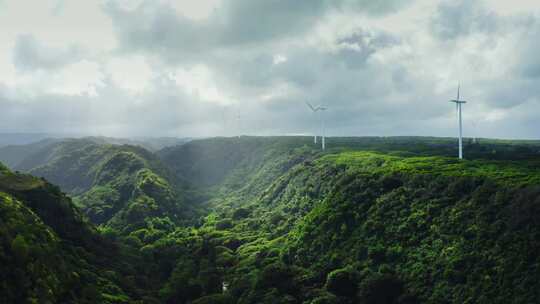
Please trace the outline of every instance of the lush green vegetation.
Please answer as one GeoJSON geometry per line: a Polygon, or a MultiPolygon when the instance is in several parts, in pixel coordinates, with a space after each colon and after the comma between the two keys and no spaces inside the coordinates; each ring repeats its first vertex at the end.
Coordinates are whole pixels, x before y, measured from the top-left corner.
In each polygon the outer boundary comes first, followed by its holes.
{"type": "Polygon", "coordinates": [[[468,160],[458,161],[450,156],[456,151],[452,140],[432,138],[330,138],[331,148],[324,154],[311,144],[311,138],[260,138],[243,137],[206,139],[163,150],[154,155],[140,148],[74,141],[60,144],[27,171],[57,180],[61,188],[74,196],[77,207],[57,188],[40,179],[14,173],[0,166],[1,218],[3,259],[19,260],[19,269],[5,267],[3,273],[8,274],[0,291],[7,303],[17,299],[82,302],[98,299],[102,302],[191,303],[533,303],[538,301],[540,269],[540,169],[539,145],[535,142],[507,142],[482,139],[479,143],[468,143],[468,160]],[[63,257],[64,268],[54,269],[55,259],[40,259],[31,246],[47,247],[50,256],[63,257]],[[25,271],[31,282],[27,283],[11,277],[18,271],[25,271]],[[72,271],[83,278],[69,284],[72,271]],[[11,288],[26,294],[7,293],[11,288]]]}
{"type": "Polygon", "coordinates": [[[503,161],[497,160],[486,160],[480,159],[461,161],[455,158],[446,157],[430,156],[403,157],[392,155],[362,151],[355,151],[324,156],[320,162],[334,162],[339,165],[344,165],[358,172],[380,173],[425,174],[429,174],[460,177],[472,177],[483,178],[498,182],[501,186],[516,185],[529,185],[540,184],[540,158],[526,161],[508,160],[503,161]]]}
{"type": "Polygon", "coordinates": [[[61,193],[57,187],[31,176],[13,173],[3,167],[0,171],[0,264],[2,268],[0,275],[0,303],[60,303],[67,302],[90,303],[126,303],[131,299],[127,292],[137,291],[137,285],[121,280],[123,276],[134,276],[137,272],[128,263],[137,261],[123,252],[122,245],[107,241],[92,226],[87,223],[67,196],[61,193]]]}
{"type": "Polygon", "coordinates": [[[38,151],[54,143],[56,141],[52,139],[46,139],[33,143],[25,145],[14,145],[0,146],[0,161],[4,163],[11,168],[15,168],[19,163],[23,162],[26,158],[30,157],[38,151]]]}
{"type": "Polygon", "coordinates": [[[139,147],[124,145],[99,144],[93,139],[69,140],[54,143],[38,150],[39,157],[30,157],[15,167],[35,175],[42,177],[58,185],[65,191],[73,196],[75,204],[79,207],[92,223],[106,227],[110,226],[123,231],[131,231],[145,225],[145,218],[168,217],[176,223],[180,222],[181,208],[182,204],[176,193],[169,185],[167,171],[153,154],[139,147]]]}
{"type": "MultiPolygon", "coordinates": [[[[207,203],[211,212],[197,231],[218,248],[228,247],[216,261],[222,281],[229,284],[230,295],[239,303],[277,302],[340,303],[362,301],[370,303],[411,302],[524,302],[534,301],[535,292],[514,293],[515,288],[526,290],[535,284],[531,280],[538,275],[537,262],[523,263],[539,244],[531,241],[537,233],[532,223],[527,224],[526,232],[508,225],[517,219],[537,213],[535,203],[523,203],[533,198],[538,181],[536,147],[532,143],[526,146],[505,145],[498,142],[476,149],[490,151],[484,154],[477,152],[474,160],[461,162],[446,156],[450,141],[429,142],[434,153],[428,154],[429,149],[418,151],[414,142],[408,150],[406,141],[400,140],[380,145],[365,139],[366,145],[354,144],[333,148],[326,156],[312,150],[307,138],[295,145],[289,141],[257,139],[250,143],[245,139],[217,139],[196,143],[203,147],[187,146],[177,150],[178,155],[169,159],[178,162],[182,160],[182,149],[194,149],[193,155],[211,170],[225,171],[217,187],[206,180],[198,183],[214,194],[207,203]],[[219,145],[223,143],[224,147],[215,150],[227,151],[233,144],[242,154],[247,145],[252,144],[254,153],[235,162],[230,152],[220,155],[205,149],[204,145],[219,145]],[[206,162],[221,157],[229,161],[227,170],[206,162]],[[529,151],[526,158],[523,153],[511,160],[511,151],[520,149],[529,151]],[[335,289],[336,285],[355,286],[344,290],[335,289]],[[511,212],[511,206],[528,210],[511,212]],[[508,244],[521,249],[507,251],[508,244]],[[518,273],[530,273],[527,280],[518,273]],[[499,273],[492,273],[491,267],[497,267],[499,273]]],[[[183,168],[178,172],[189,172],[189,168],[183,168]]],[[[179,260],[192,260],[188,255],[179,260]]],[[[201,276],[199,271],[191,276],[201,276]]]]}

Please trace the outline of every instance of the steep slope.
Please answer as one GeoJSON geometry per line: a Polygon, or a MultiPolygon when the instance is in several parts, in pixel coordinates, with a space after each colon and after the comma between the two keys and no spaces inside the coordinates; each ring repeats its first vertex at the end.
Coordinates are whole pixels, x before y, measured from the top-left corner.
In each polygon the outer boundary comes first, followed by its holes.
{"type": "Polygon", "coordinates": [[[153,152],[169,147],[180,145],[190,141],[190,138],[159,137],[147,137],[125,138],[119,138],[98,136],[96,137],[84,137],[85,140],[89,140],[93,141],[98,144],[128,145],[133,146],[138,146],[153,152]]]}
{"type": "Polygon", "coordinates": [[[0,148],[0,161],[4,163],[11,168],[15,168],[23,161],[30,156],[34,154],[49,145],[53,143],[59,141],[55,139],[45,139],[40,141],[23,145],[7,145],[0,148]]]}
{"type": "MultiPolygon", "coordinates": [[[[264,164],[273,154],[304,146],[310,143],[312,139],[305,137],[243,137],[235,138],[216,138],[201,140],[195,140],[182,146],[170,147],[157,152],[162,161],[175,175],[179,184],[183,186],[201,188],[221,185],[225,178],[236,175],[241,185],[242,179],[264,164]]],[[[239,185],[231,185],[230,180],[228,185],[233,187],[239,185]]]]}
{"type": "MultiPolygon", "coordinates": [[[[176,265],[162,291],[163,297],[171,303],[188,301],[199,298],[202,303],[217,301],[240,303],[445,303],[532,303],[539,296],[537,278],[540,274],[539,244],[540,182],[540,162],[534,145],[523,146],[497,142],[478,147],[476,160],[459,162],[451,158],[436,156],[419,156],[407,151],[406,142],[393,146],[371,144],[367,148],[391,153],[356,152],[363,148],[346,146],[335,148],[325,155],[312,151],[307,143],[302,147],[258,139],[251,143],[241,143],[252,139],[242,138],[225,143],[226,139],[217,139],[220,149],[212,151],[201,148],[211,142],[189,144],[176,151],[176,156],[169,150],[164,162],[183,158],[182,164],[173,164],[180,179],[202,170],[207,176],[196,176],[192,185],[210,193],[207,205],[211,212],[196,233],[177,231],[146,247],[151,252],[172,250],[168,243],[181,241],[192,249],[176,256],[176,265]],[[515,150],[530,151],[511,158],[515,150]],[[177,293],[182,290],[199,290],[193,294],[177,293]],[[227,292],[221,293],[221,285],[227,286],[227,292]],[[494,148],[500,154],[494,157],[494,148]]],[[[432,146],[435,155],[446,155],[446,145],[438,149],[432,146]]]]}
{"type": "Polygon", "coordinates": [[[43,133],[0,133],[0,147],[4,146],[13,145],[25,145],[44,140],[45,139],[50,138],[55,135],[43,133]]]}
{"type": "MultiPolygon", "coordinates": [[[[55,148],[44,154],[33,172],[46,172],[76,194],[76,202],[94,222],[102,224],[99,231],[107,240],[119,240],[125,244],[117,254],[124,263],[113,263],[126,269],[129,283],[125,287],[107,275],[110,284],[96,279],[94,291],[102,297],[114,296],[114,292],[103,289],[111,284],[120,288],[119,297],[158,299],[164,303],[534,303],[539,295],[540,260],[536,253],[540,248],[540,161],[537,144],[493,141],[470,147],[471,160],[459,161],[446,156],[453,154],[453,142],[447,139],[421,138],[331,138],[331,149],[321,153],[308,137],[271,138],[241,137],[198,140],[158,152],[159,158],[140,148],[76,142],[55,148]],[[74,185],[62,174],[75,178],[87,171],[74,185]],[[186,205],[194,206],[198,212],[186,213],[186,205]]],[[[56,221],[52,219],[82,218],[74,207],[43,213],[33,202],[50,202],[25,188],[46,182],[38,179],[18,177],[19,183],[7,188],[9,197],[23,203],[66,244],[102,244],[92,227],[82,231],[77,221],[56,221]],[[80,235],[91,235],[90,241],[80,235]]],[[[109,265],[105,256],[95,255],[99,265],[109,265]]],[[[74,265],[81,268],[97,264],[93,261],[74,265]]],[[[29,238],[51,242],[41,234],[29,238]]],[[[6,241],[5,249],[14,242],[16,236],[6,241]]],[[[14,256],[10,250],[5,256],[14,256]]]]}
{"type": "MultiPolygon", "coordinates": [[[[53,144],[63,142],[71,142],[72,144],[76,142],[92,142],[98,145],[121,145],[138,146],[153,152],[169,147],[181,145],[192,140],[188,138],[158,138],[144,137],[132,139],[126,138],[94,137],[86,137],[78,139],[60,138],[39,138],[30,142],[26,142],[24,138],[18,140],[17,136],[22,136],[22,134],[0,134],[0,142],[2,141],[2,137],[5,137],[7,143],[3,145],[0,143],[0,162],[2,162],[11,168],[25,171],[45,164],[49,161],[54,150],[53,144]],[[45,148],[51,146],[49,150],[45,148]]],[[[43,135],[35,135],[39,137],[43,137],[43,135]]],[[[34,135],[28,134],[29,138],[34,135]]]]}
{"type": "Polygon", "coordinates": [[[111,226],[126,231],[144,223],[145,218],[160,217],[168,217],[176,222],[179,218],[179,212],[176,196],[166,179],[155,173],[149,166],[147,161],[135,153],[124,151],[115,153],[97,169],[91,188],[76,198],[76,202],[93,222],[98,224],[107,223],[111,226]]]}
{"type": "Polygon", "coordinates": [[[102,238],[92,226],[87,224],[70,200],[55,187],[43,180],[26,175],[12,173],[0,164],[0,303],[127,303],[131,298],[125,290],[133,287],[118,279],[121,277],[133,275],[123,264],[122,255],[117,245],[102,238]]]}
{"type": "MultiPolygon", "coordinates": [[[[457,162],[453,159],[433,158],[399,158],[369,153],[345,153],[337,156],[328,156],[320,160],[318,166],[336,172],[330,177],[332,188],[288,236],[287,256],[293,264],[305,267],[315,272],[325,269],[328,274],[335,269],[353,269],[359,272],[357,281],[369,287],[383,274],[394,278],[378,292],[360,287],[353,289],[364,299],[386,297],[385,293],[400,286],[402,294],[407,290],[419,300],[432,303],[483,303],[487,302],[506,303],[532,303],[538,296],[538,284],[534,278],[540,276],[539,257],[532,253],[540,250],[538,218],[540,214],[540,162],[517,163],[483,162],[457,162]]],[[[401,294],[396,289],[396,298],[401,294]]]]}
{"type": "Polygon", "coordinates": [[[62,190],[73,196],[76,204],[91,221],[96,224],[102,224],[117,228],[122,231],[130,231],[145,225],[146,218],[161,217],[168,217],[175,222],[179,221],[182,213],[180,209],[181,202],[173,189],[169,185],[167,171],[152,153],[140,147],[124,145],[99,144],[90,138],[79,140],[67,140],[50,145],[40,150],[17,166],[17,169],[28,172],[33,175],[43,177],[60,186],[62,190]]]}
{"type": "Polygon", "coordinates": [[[92,185],[96,172],[101,164],[105,162],[117,152],[124,151],[134,152],[144,158],[148,158],[150,162],[154,155],[140,147],[123,145],[124,146],[98,143],[91,139],[68,139],[48,145],[36,151],[18,164],[14,169],[34,174],[32,175],[41,176],[60,186],[65,191],[74,194],[78,194],[88,190],[92,185]]]}
{"type": "MultiPolygon", "coordinates": [[[[303,148],[320,152],[318,145],[314,145],[312,137],[253,137],[243,136],[236,138],[213,138],[201,140],[194,140],[184,145],[165,148],[157,153],[162,162],[174,175],[178,184],[186,188],[208,188],[214,186],[222,186],[224,181],[228,178],[229,186],[236,186],[230,184],[236,176],[237,184],[243,184],[243,179],[256,172],[258,168],[273,156],[282,153],[286,153],[294,149],[303,148]]],[[[455,138],[409,137],[333,137],[327,139],[327,153],[336,153],[346,151],[373,151],[392,154],[398,156],[434,156],[453,157],[457,154],[455,138]]],[[[540,156],[540,141],[510,141],[487,139],[479,139],[475,144],[471,139],[467,139],[465,143],[467,159],[517,161],[537,160],[540,156]]]]}
{"type": "Polygon", "coordinates": [[[243,213],[236,208],[224,208],[220,203],[216,207],[219,213],[206,224],[225,231],[223,245],[235,239],[243,243],[236,251],[239,262],[233,269],[231,286],[245,302],[255,302],[260,298],[308,300],[336,298],[336,302],[363,301],[370,303],[409,301],[461,303],[467,302],[532,303],[537,297],[540,258],[535,254],[540,248],[538,218],[540,210],[540,193],[538,189],[540,173],[538,162],[516,163],[478,162],[456,163],[453,159],[431,158],[402,158],[370,153],[342,153],[299,165],[281,177],[266,191],[249,203],[249,195],[244,197],[243,213]],[[261,284],[250,291],[242,291],[243,284],[254,279],[261,284]],[[257,270],[262,268],[274,274],[268,278],[257,270]],[[228,218],[226,226],[222,218],[228,218]]]}

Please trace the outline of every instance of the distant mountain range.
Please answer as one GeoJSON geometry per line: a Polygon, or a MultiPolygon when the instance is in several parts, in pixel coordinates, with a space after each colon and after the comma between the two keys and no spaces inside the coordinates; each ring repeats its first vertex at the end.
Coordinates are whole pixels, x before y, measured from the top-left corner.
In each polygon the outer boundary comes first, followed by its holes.
{"type": "Polygon", "coordinates": [[[44,133],[40,134],[36,134],[24,133],[20,134],[14,133],[0,133],[0,149],[1,161],[10,168],[15,168],[21,162],[34,153],[41,153],[41,149],[46,147],[52,144],[68,140],[74,140],[79,139],[85,141],[89,141],[98,144],[129,145],[142,147],[153,152],[160,150],[164,148],[183,144],[193,139],[189,138],[157,137],[118,138],[94,136],[90,137],[71,138],[62,137],[44,133]]]}
{"type": "Polygon", "coordinates": [[[0,133],[0,147],[8,145],[23,145],[33,143],[47,138],[51,138],[55,136],[45,133],[0,133]]]}
{"type": "Polygon", "coordinates": [[[141,146],[152,151],[156,151],[166,147],[184,143],[192,139],[190,138],[164,137],[137,137],[123,138],[100,136],[90,136],[69,134],[39,133],[0,133],[0,147],[14,145],[24,145],[34,143],[45,140],[58,140],[70,138],[86,138],[95,140],[97,142],[104,142],[114,144],[128,144],[141,146]]]}

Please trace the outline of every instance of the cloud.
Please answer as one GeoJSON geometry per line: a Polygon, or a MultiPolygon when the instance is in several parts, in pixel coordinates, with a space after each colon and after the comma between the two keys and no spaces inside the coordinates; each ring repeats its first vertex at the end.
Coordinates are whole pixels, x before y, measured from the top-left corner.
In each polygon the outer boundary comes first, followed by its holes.
{"type": "Polygon", "coordinates": [[[534,21],[527,24],[527,30],[522,35],[522,39],[520,42],[520,47],[517,51],[518,56],[521,60],[521,61],[517,68],[518,72],[521,72],[522,76],[531,80],[540,80],[540,59],[538,55],[538,51],[540,48],[540,19],[534,21]]]}
{"type": "Polygon", "coordinates": [[[16,68],[21,71],[32,71],[41,69],[46,70],[56,70],[79,61],[83,58],[84,53],[82,49],[74,45],[59,49],[46,46],[37,40],[33,35],[23,34],[17,37],[13,53],[13,62],[16,68]]]}
{"type": "Polygon", "coordinates": [[[241,0],[215,1],[194,5],[189,1],[156,0],[122,1],[85,1],[83,9],[71,2],[55,0],[41,5],[49,11],[39,15],[39,25],[55,24],[45,30],[36,30],[12,16],[25,13],[21,7],[11,5],[11,18],[0,18],[0,25],[10,30],[0,33],[0,66],[4,72],[0,77],[0,131],[47,131],[57,133],[62,130],[117,136],[143,135],[199,136],[246,134],[309,134],[319,129],[319,122],[308,110],[304,101],[329,106],[325,115],[328,135],[428,135],[451,136],[455,134],[455,109],[446,101],[455,96],[457,82],[461,80],[463,97],[469,101],[464,109],[466,134],[499,137],[533,137],[540,124],[533,118],[539,114],[540,62],[537,55],[540,38],[540,5],[528,4],[524,10],[505,8],[509,5],[498,0],[442,1],[423,0],[407,1],[330,0],[266,1],[241,0]],[[79,25],[76,31],[66,31],[71,23],[79,25]],[[84,40],[81,31],[89,34],[88,44],[84,40]],[[6,63],[2,58],[14,59],[6,63]]]}
{"type": "Polygon", "coordinates": [[[307,33],[327,15],[337,11],[350,10],[370,15],[378,15],[391,12],[411,1],[395,0],[381,2],[341,0],[337,1],[321,0],[300,0],[296,1],[272,0],[267,1],[236,0],[224,2],[208,18],[203,20],[194,20],[176,12],[172,5],[166,2],[143,1],[135,7],[127,8],[116,1],[108,1],[103,8],[111,16],[122,50],[128,52],[145,52],[159,56],[171,63],[183,62],[202,57],[225,48],[237,48],[256,47],[260,45],[293,38],[307,33]]]}
{"type": "Polygon", "coordinates": [[[201,100],[177,87],[173,79],[166,76],[162,76],[153,79],[152,89],[136,95],[118,87],[108,80],[96,89],[95,94],[74,94],[52,93],[35,96],[24,96],[6,86],[0,86],[0,102],[2,109],[0,116],[0,130],[30,132],[38,129],[44,132],[82,134],[114,134],[122,136],[163,134],[173,136],[189,136],[193,134],[208,136],[217,133],[219,129],[214,123],[214,118],[219,116],[222,108],[201,100]]]}
{"type": "Polygon", "coordinates": [[[439,6],[436,14],[432,20],[433,33],[443,39],[454,39],[462,36],[466,36],[475,33],[492,33],[496,31],[500,25],[500,21],[498,17],[495,13],[484,6],[482,2],[475,0],[458,0],[456,1],[448,1],[442,2],[439,6]]]}

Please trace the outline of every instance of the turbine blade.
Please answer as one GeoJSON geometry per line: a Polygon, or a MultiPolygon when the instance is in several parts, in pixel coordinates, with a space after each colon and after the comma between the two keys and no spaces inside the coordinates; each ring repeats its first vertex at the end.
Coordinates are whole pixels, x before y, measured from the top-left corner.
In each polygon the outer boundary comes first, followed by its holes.
{"type": "Polygon", "coordinates": [[[308,102],[307,101],[305,102],[312,111],[316,112],[318,110],[314,107],[312,106],[314,105],[312,105],[308,102]]]}
{"type": "Polygon", "coordinates": [[[328,107],[323,105],[320,105],[315,109],[319,110],[323,110],[321,111],[327,110],[328,107]]]}

